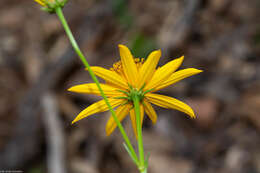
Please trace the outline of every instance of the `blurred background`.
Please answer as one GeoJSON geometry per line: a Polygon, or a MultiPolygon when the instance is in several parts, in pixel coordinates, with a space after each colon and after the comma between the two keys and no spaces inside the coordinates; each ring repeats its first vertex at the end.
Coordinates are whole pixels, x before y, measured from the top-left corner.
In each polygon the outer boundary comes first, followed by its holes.
{"type": "MultiPolygon", "coordinates": [[[[161,65],[184,54],[185,58],[182,68],[192,67],[204,70],[201,74],[191,77],[161,91],[161,93],[177,98],[189,104],[196,111],[197,119],[193,120],[181,112],[157,108],[158,120],[157,125],[152,125],[150,120],[146,119],[144,125],[144,137],[145,151],[151,153],[148,173],[260,173],[260,58],[260,0],[255,0],[130,0],[71,0],[63,10],[73,32],[90,64],[108,68],[119,59],[117,44],[125,44],[131,49],[135,57],[146,57],[151,50],[162,49],[161,65]]],[[[72,49],[56,15],[50,15],[40,10],[40,6],[32,1],[10,0],[0,0],[0,170],[15,170],[31,173],[131,173],[138,172],[122,145],[122,137],[117,129],[109,138],[105,134],[105,125],[110,112],[94,115],[73,125],[70,124],[78,113],[93,102],[102,99],[95,96],[70,93],[66,89],[76,84],[91,82],[89,75],[72,49]]],[[[128,117],[123,123],[134,142],[135,140],[128,117]]]]}

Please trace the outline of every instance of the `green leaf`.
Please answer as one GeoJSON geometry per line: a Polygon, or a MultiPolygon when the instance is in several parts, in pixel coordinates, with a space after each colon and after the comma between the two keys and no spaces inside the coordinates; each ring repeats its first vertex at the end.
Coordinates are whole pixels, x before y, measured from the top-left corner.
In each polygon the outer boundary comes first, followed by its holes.
{"type": "Polygon", "coordinates": [[[123,143],[123,145],[130,156],[131,158],[138,167],[139,163],[139,162],[137,158],[135,158],[134,154],[133,154],[125,143],[123,143]]]}
{"type": "Polygon", "coordinates": [[[148,163],[150,155],[150,153],[149,151],[145,159],[145,166],[147,170],[148,167],[148,163]]]}
{"type": "Polygon", "coordinates": [[[156,49],[157,48],[155,40],[152,37],[146,36],[140,32],[137,32],[133,37],[132,41],[131,42],[131,49],[134,55],[134,57],[145,58],[145,60],[148,55],[147,51],[148,52],[152,52],[151,51],[156,49]]]}

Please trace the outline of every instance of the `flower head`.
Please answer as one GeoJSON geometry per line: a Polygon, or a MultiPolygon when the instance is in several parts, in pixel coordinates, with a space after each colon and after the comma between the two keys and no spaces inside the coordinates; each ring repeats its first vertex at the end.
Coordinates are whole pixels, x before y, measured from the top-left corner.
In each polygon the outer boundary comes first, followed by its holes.
{"type": "MultiPolygon", "coordinates": [[[[135,111],[133,108],[133,95],[138,95],[140,100],[141,123],[143,122],[144,114],[145,112],[154,124],[157,120],[157,115],[151,103],[164,108],[175,109],[185,113],[192,118],[196,118],[192,109],[186,104],[174,98],[154,93],[159,90],[167,87],[183,79],[201,72],[203,71],[193,68],[189,68],[177,71],[176,71],[182,63],[184,58],[183,56],[169,62],[163,66],[156,68],[161,56],[161,50],[152,51],[145,62],[143,59],[133,57],[129,49],[123,45],[119,45],[119,49],[121,60],[113,65],[111,69],[105,69],[97,66],[91,67],[92,71],[99,77],[104,79],[105,83],[100,85],[104,92],[108,97],[110,103],[113,108],[117,107],[116,111],[116,115],[121,122],[129,113],[135,135],[136,133],[136,120],[135,111]]],[[[108,107],[103,99],[91,105],[84,110],[74,119],[73,123],[96,113],[107,111],[108,107]]],[[[69,91],[80,93],[88,94],[101,95],[95,83],[89,83],[74,86],[69,89],[69,91]]],[[[106,126],[106,132],[108,136],[113,132],[117,125],[112,116],[110,116],[106,126]]]]}
{"type": "Polygon", "coordinates": [[[63,8],[65,4],[66,4],[68,0],[33,0],[36,2],[42,6],[43,6],[43,10],[44,10],[51,13],[55,12],[55,10],[58,6],[59,7],[63,8]]]}

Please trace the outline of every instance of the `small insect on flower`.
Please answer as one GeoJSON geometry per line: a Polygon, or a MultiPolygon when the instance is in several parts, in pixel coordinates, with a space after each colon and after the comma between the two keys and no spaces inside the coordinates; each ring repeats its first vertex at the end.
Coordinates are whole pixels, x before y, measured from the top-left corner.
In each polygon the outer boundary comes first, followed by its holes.
{"type": "MultiPolygon", "coordinates": [[[[171,85],[185,78],[202,72],[203,71],[193,68],[189,68],[177,71],[176,71],[182,63],[184,58],[183,56],[169,62],[163,66],[156,68],[156,67],[161,56],[161,51],[157,50],[150,53],[146,61],[142,59],[134,58],[129,49],[123,45],[119,45],[119,49],[121,60],[113,65],[111,69],[106,69],[96,66],[90,67],[96,75],[105,80],[105,83],[100,85],[107,97],[110,103],[113,108],[117,107],[116,111],[116,115],[121,122],[130,112],[130,117],[135,134],[137,133],[136,128],[136,118],[135,111],[133,107],[133,95],[138,95],[140,101],[141,123],[143,122],[144,114],[145,112],[154,124],[157,120],[157,115],[151,103],[167,109],[175,109],[185,113],[192,118],[196,118],[192,109],[186,104],[174,98],[154,93],[155,92],[171,85]]],[[[103,99],[91,105],[81,112],[79,114],[72,123],[74,123],[84,118],[97,113],[107,111],[108,107],[103,99]]],[[[79,93],[99,95],[100,97],[100,93],[95,83],[90,83],[73,86],[67,90],[79,93]]],[[[111,115],[106,125],[106,134],[109,135],[114,131],[117,126],[112,116],[111,115]]]]}

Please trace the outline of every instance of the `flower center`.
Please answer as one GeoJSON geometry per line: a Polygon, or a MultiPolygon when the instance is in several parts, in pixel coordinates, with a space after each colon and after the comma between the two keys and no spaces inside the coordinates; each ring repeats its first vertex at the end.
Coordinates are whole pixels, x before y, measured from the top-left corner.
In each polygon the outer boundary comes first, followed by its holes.
{"type": "MultiPolygon", "coordinates": [[[[122,63],[121,60],[119,61],[115,63],[114,63],[112,68],[109,69],[112,71],[114,71],[120,75],[125,76],[123,69],[122,63]]],[[[139,68],[143,65],[144,61],[144,58],[134,58],[135,64],[136,62],[137,69],[141,69],[139,68]]]]}
{"type": "MultiPolygon", "coordinates": [[[[144,91],[144,85],[139,89],[140,88],[135,88],[129,84],[129,89],[127,91],[123,90],[117,90],[125,94],[127,96],[119,97],[115,97],[118,99],[124,99],[128,102],[132,102],[133,104],[133,99],[136,97],[138,97],[141,102],[142,102],[145,96],[145,94],[153,90],[148,90],[144,91]]],[[[114,63],[112,68],[110,68],[110,70],[115,72],[124,77],[125,78],[126,78],[122,64],[122,63],[123,62],[119,61],[115,63],[114,63]]],[[[144,62],[144,58],[135,58],[134,61],[136,64],[138,71],[141,68],[144,62]]]]}

